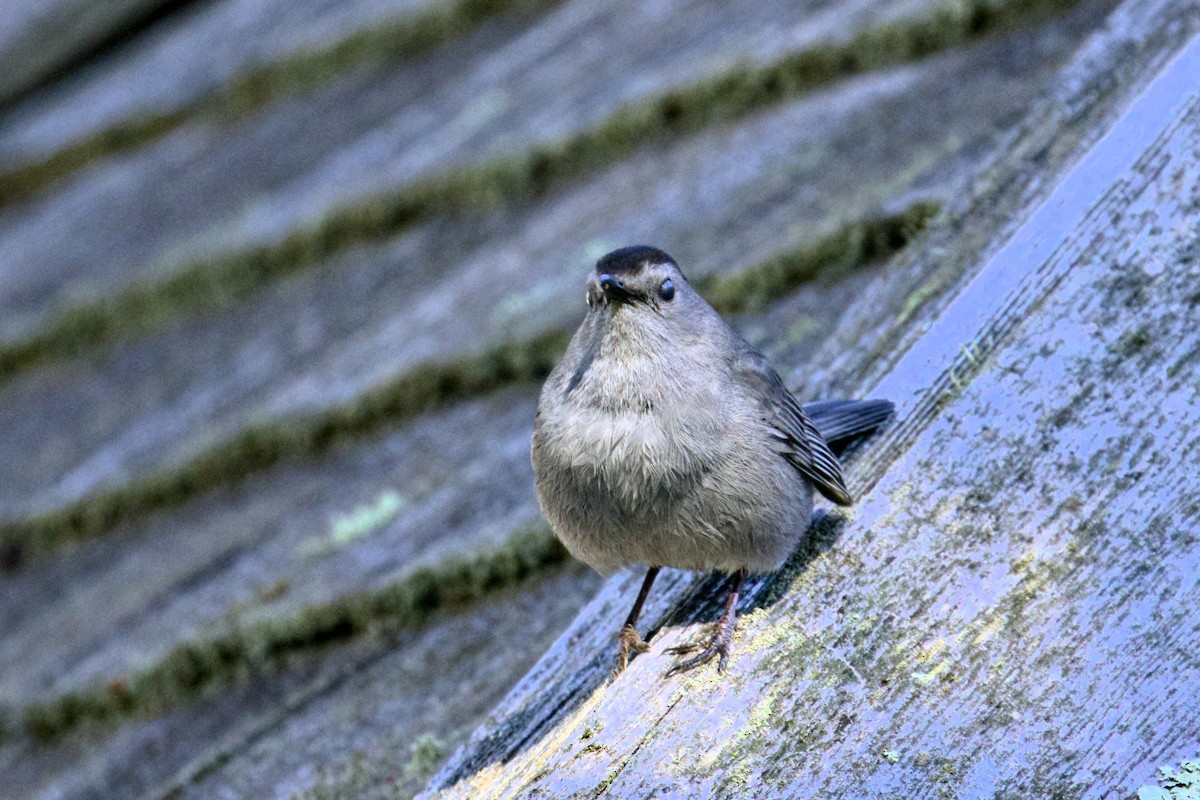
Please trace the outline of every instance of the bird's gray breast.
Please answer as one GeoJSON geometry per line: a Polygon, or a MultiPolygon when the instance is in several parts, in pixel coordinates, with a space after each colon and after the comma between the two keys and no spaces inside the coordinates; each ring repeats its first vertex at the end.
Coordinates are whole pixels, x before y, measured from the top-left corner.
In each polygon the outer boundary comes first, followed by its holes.
{"type": "Polygon", "coordinates": [[[533,458],[539,502],[552,527],[574,555],[605,573],[627,563],[643,560],[645,545],[678,530],[678,515],[689,497],[699,490],[719,457],[714,444],[724,401],[715,386],[662,380],[658,363],[625,356],[616,370],[599,357],[579,380],[569,380],[578,370],[578,365],[564,365],[564,374],[545,386],[533,439],[533,458]]]}
{"type": "Polygon", "coordinates": [[[543,413],[535,439],[535,465],[540,483],[551,482],[555,491],[564,494],[557,502],[595,518],[602,515],[606,522],[628,525],[667,515],[674,503],[691,492],[712,465],[703,448],[689,438],[687,430],[655,407],[628,408],[617,411],[579,405],[558,410],[567,413],[543,413]]]}

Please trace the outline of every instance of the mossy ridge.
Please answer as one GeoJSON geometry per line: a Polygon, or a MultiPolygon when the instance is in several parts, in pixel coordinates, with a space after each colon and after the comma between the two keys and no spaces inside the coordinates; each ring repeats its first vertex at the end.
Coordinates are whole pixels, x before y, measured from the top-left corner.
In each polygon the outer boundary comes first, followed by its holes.
{"type": "MultiPolygon", "coordinates": [[[[440,364],[423,364],[345,404],[302,417],[291,416],[250,426],[178,467],[113,489],[93,494],[51,513],[0,523],[0,564],[12,570],[31,557],[44,556],[74,541],[95,537],[152,511],[181,504],[192,497],[283,461],[315,456],[341,439],[363,436],[427,411],[507,385],[542,378],[550,371],[569,340],[567,331],[553,331],[525,340],[512,341],[479,354],[440,364]]],[[[848,223],[818,241],[776,255],[732,275],[700,278],[698,288],[721,312],[730,313],[758,309],[806,281],[841,276],[859,266],[894,254],[921,230],[940,206],[931,201],[920,201],[895,214],[874,216],[848,223]]]]}
{"type": "Polygon", "coordinates": [[[0,172],[0,207],[25,200],[49,185],[100,159],[129,152],[170,134],[191,120],[208,118],[227,123],[237,120],[281,98],[313,91],[336,77],[353,70],[404,62],[463,36],[488,19],[505,14],[539,14],[559,5],[562,0],[450,0],[434,4],[422,13],[391,18],[369,28],[357,30],[326,47],[310,47],[291,53],[271,63],[246,68],[232,76],[228,83],[172,110],[135,115],[83,140],[65,146],[46,158],[0,172]]]}
{"type": "Polygon", "coordinates": [[[924,16],[862,31],[846,43],[815,46],[765,66],[739,65],[697,83],[619,108],[603,122],[571,138],[504,155],[331,211],[309,227],[298,228],[278,244],[239,250],[182,266],[172,278],[138,285],[118,296],[66,310],[39,333],[0,348],[0,380],[45,361],[83,352],[187,313],[221,307],[278,278],[322,263],[331,255],[353,245],[382,240],[425,218],[482,211],[529,202],[569,179],[601,169],[649,144],[659,144],[777,103],[847,76],[924,57],[1013,25],[1029,16],[1074,6],[1081,0],[1012,0],[1002,3],[973,0],[945,3],[924,16]]]}
{"type": "Polygon", "coordinates": [[[369,633],[387,634],[420,626],[439,611],[466,606],[494,592],[517,585],[530,576],[567,561],[567,553],[548,528],[540,527],[521,530],[502,546],[468,557],[453,557],[432,566],[419,568],[403,579],[387,587],[308,607],[293,616],[267,620],[205,640],[179,643],[157,663],[132,676],[64,694],[49,702],[23,707],[20,716],[25,732],[39,740],[53,739],[86,722],[114,722],[124,718],[160,714],[194,700],[213,687],[284,669],[288,656],[369,633]]]}
{"type": "Polygon", "coordinates": [[[346,403],[312,414],[285,416],[279,419],[251,425],[181,465],[110,490],[100,492],[43,515],[13,520],[0,525],[0,551],[3,565],[12,569],[31,557],[45,555],[73,541],[88,539],[155,510],[176,506],[197,495],[283,461],[295,461],[322,452],[338,440],[362,436],[430,410],[507,385],[545,377],[566,345],[566,334],[556,331],[440,364],[425,363],[346,403]]]}
{"type": "Polygon", "coordinates": [[[374,202],[334,210],[313,227],[296,229],[277,244],[235,250],[212,259],[195,262],[164,279],[138,281],[118,294],[67,309],[55,317],[41,332],[0,347],[0,380],[51,360],[77,355],[155,327],[183,315],[220,309],[247,297],[280,278],[320,265],[332,256],[355,245],[379,241],[403,231],[414,222],[438,212],[451,215],[501,206],[503,201],[488,186],[500,174],[513,169],[509,161],[499,161],[484,171],[465,171],[412,185],[404,192],[374,202]]]}
{"type": "Polygon", "coordinates": [[[894,214],[873,216],[846,223],[815,243],[772,256],[752,267],[730,275],[718,275],[698,280],[697,288],[719,312],[729,314],[762,311],[783,294],[818,279],[839,278],[856,269],[892,256],[908,244],[940,209],[940,204],[932,200],[921,200],[894,214]]]}

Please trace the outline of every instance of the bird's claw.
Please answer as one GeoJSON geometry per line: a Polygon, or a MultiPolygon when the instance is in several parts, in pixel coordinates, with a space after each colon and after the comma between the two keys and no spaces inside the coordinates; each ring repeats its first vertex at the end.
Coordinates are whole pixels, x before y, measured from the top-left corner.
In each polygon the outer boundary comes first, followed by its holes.
{"type": "Polygon", "coordinates": [[[666,648],[665,652],[675,655],[685,655],[707,647],[715,637],[715,632],[706,637],[701,636],[687,643],[666,648]]]}
{"type": "Polygon", "coordinates": [[[675,664],[664,673],[664,679],[692,670],[705,664],[718,657],[717,671],[722,674],[726,667],[732,640],[733,625],[723,620],[702,648],[698,641],[670,648],[668,652],[680,655],[700,650],[698,654],[675,664]]]}
{"type": "Polygon", "coordinates": [[[649,651],[650,646],[640,635],[633,626],[626,624],[618,634],[618,651],[616,664],[610,675],[610,681],[616,678],[628,665],[630,652],[643,653],[649,651]]]}

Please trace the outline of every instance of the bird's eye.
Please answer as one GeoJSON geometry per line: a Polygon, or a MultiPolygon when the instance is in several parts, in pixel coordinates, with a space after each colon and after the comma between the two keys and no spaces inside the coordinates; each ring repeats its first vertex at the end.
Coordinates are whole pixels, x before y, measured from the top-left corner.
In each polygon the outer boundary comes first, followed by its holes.
{"type": "Polygon", "coordinates": [[[658,290],[659,295],[664,301],[668,301],[672,300],[675,294],[675,288],[671,279],[667,279],[663,281],[658,290]]]}

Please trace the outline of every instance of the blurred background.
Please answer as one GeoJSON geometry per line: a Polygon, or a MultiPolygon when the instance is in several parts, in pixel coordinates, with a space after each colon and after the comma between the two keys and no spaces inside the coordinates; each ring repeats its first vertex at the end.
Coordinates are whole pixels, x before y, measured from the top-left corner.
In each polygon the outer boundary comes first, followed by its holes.
{"type": "MultiPolygon", "coordinates": [[[[848,305],[882,277],[942,207],[969,187],[1116,4],[1114,0],[808,0],[792,3],[695,0],[3,0],[0,9],[0,760],[4,797],[411,797],[562,632],[602,583],[559,549],[537,511],[527,450],[537,388],[584,312],[583,281],[595,258],[615,247],[641,242],[667,249],[712,302],[775,363],[804,401],[854,389],[874,362],[833,372],[810,360],[848,305]]],[[[909,261],[904,299],[888,318],[910,321],[948,285],[909,261]]]]}

